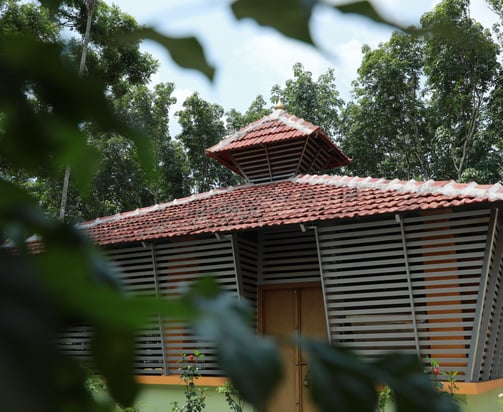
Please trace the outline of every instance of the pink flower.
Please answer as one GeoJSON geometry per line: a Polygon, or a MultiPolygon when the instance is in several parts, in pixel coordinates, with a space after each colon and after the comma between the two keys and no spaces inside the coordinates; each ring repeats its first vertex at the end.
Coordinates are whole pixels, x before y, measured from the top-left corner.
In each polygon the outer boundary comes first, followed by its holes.
{"type": "Polygon", "coordinates": [[[189,354],[191,355],[188,355],[188,361],[193,362],[195,358],[193,354],[189,354]]]}
{"type": "Polygon", "coordinates": [[[436,376],[440,371],[438,367],[434,367],[433,370],[433,372],[436,376]]]}

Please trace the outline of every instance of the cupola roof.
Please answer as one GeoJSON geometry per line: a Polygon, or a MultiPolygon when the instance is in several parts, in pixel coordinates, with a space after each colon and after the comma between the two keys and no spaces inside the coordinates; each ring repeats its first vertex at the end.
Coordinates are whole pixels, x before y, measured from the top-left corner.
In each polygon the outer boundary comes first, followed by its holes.
{"type": "Polygon", "coordinates": [[[276,109],[274,112],[226,137],[221,141],[206,151],[208,155],[238,174],[244,177],[248,182],[257,183],[286,179],[298,174],[318,173],[341,166],[349,164],[351,159],[343,153],[321,128],[288,113],[281,109],[276,109]]]}

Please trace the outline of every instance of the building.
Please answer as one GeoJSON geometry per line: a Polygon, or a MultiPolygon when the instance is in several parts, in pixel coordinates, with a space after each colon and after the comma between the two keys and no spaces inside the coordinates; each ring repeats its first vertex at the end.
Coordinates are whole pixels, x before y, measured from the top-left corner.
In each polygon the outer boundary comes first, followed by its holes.
{"type": "MultiPolygon", "coordinates": [[[[132,294],[153,294],[170,297],[198,277],[213,274],[224,289],[239,298],[245,298],[256,308],[258,329],[266,333],[301,333],[344,344],[369,358],[393,349],[415,353],[426,363],[435,358],[445,371],[457,371],[460,391],[472,405],[477,405],[479,394],[503,387],[503,320],[502,311],[503,187],[438,181],[404,181],[317,174],[351,162],[321,129],[282,110],[276,111],[225,138],[217,145],[207,150],[207,154],[243,177],[247,182],[240,186],[217,189],[168,203],[98,219],[81,225],[121,269],[124,288],[132,294]]],[[[192,335],[185,325],[154,318],[151,327],[138,337],[137,373],[141,382],[147,384],[176,384],[179,354],[197,349],[205,354],[205,383],[218,382],[221,375],[211,347],[192,335]]],[[[307,362],[298,362],[301,353],[285,354],[291,373],[283,393],[277,396],[283,410],[291,410],[305,398],[302,382],[308,368],[307,362]]],[[[85,343],[88,335],[82,327],[75,331],[85,343]]]]}

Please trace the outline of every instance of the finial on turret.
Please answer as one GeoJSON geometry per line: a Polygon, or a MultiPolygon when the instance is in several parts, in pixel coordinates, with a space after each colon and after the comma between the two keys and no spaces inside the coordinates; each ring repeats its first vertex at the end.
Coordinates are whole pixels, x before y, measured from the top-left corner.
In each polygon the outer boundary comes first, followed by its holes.
{"type": "Polygon", "coordinates": [[[284,110],[285,108],[283,101],[280,98],[274,107],[277,110],[284,110]]]}

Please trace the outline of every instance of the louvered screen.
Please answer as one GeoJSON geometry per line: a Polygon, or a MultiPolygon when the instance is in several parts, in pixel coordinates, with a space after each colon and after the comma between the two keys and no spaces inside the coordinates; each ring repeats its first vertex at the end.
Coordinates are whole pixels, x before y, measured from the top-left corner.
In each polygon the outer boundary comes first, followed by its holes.
{"type": "Polygon", "coordinates": [[[236,244],[238,264],[242,287],[242,296],[249,302],[256,315],[257,305],[257,284],[258,262],[258,252],[257,237],[256,233],[250,233],[246,234],[236,234],[236,244]]]}
{"type": "Polygon", "coordinates": [[[57,344],[60,351],[65,354],[75,359],[90,368],[93,367],[91,360],[90,345],[93,331],[90,326],[83,324],[78,324],[67,328],[57,336],[57,344]]]}
{"type": "Polygon", "coordinates": [[[479,336],[474,336],[473,361],[471,368],[472,380],[479,381],[500,378],[503,374],[502,352],[503,350],[503,289],[503,262],[502,258],[503,252],[503,230],[502,226],[503,222],[502,218],[496,212],[491,223],[492,233],[490,248],[490,257],[487,263],[487,276],[486,285],[481,285],[481,290],[480,297],[482,300],[480,307],[480,329],[479,336]]]}
{"type": "MultiPolygon", "coordinates": [[[[118,267],[120,275],[118,278],[125,293],[132,296],[150,296],[152,297],[157,295],[157,289],[153,257],[155,252],[151,247],[136,246],[138,247],[133,247],[110,250],[108,254],[112,262],[118,267]]],[[[158,316],[154,316],[149,324],[138,333],[136,339],[136,349],[137,351],[134,364],[134,374],[140,374],[160,375],[165,373],[165,369],[162,338],[161,334],[160,321],[158,316]]]]}
{"type": "Polygon", "coordinates": [[[413,287],[421,354],[423,358],[434,359],[440,363],[444,371],[457,371],[460,379],[465,376],[472,333],[474,325],[476,307],[488,232],[489,215],[488,210],[453,214],[441,214],[405,219],[406,240],[413,287]]]}
{"type": "Polygon", "coordinates": [[[354,349],[369,358],[391,349],[414,352],[416,347],[411,314],[411,307],[400,227],[393,218],[385,221],[349,224],[318,228],[324,278],[326,299],[332,341],[341,343],[354,349]]]}
{"type": "Polygon", "coordinates": [[[286,283],[312,281],[320,281],[320,275],[318,257],[314,232],[311,229],[303,233],[298,226],[287,230],[275,231],[267,231],[263,233],[262,241],[261,266],[260,280],[263,284],[276,283],[286,283]]]}
{"type": "MultiPolygon", "coordinates": [[[[156,246],[157,268],[160,295],[168,298],[178,295],[188,288],[196,279],[209,276],[215,277],[223,290],[238,298],[238,292],[233,254],[232,243],[230,238],[219,240],[212,238],[160,244],[156,246]]],[[[163,321],[163,331],[165,343],[165,354],[168,373],[178,373],[180,357],[182,353],[190,354],[196,349],[205,355],[203,360],[201,374],[206,375],[221,375],[217,364],[214,349],[210,344],[193,335],[187,325],[177,322],[163,321]]]]}
{"type": "Polygon", "coordinates": [[[341,224],[318,228],[323,277],[325,286],[327,307],[332,340],[342,343],[369,357],[391,350],[418,351],[427,364],[431,358],[440,363],[444,371],[458,371],[460,379],[465,379],[471,338],[473,331],[480,279],[483,269],[490,214],[487,210],[411,217],[403,220],[404,237],[398,220],[391,218],[385,221],[341,224]]]}

